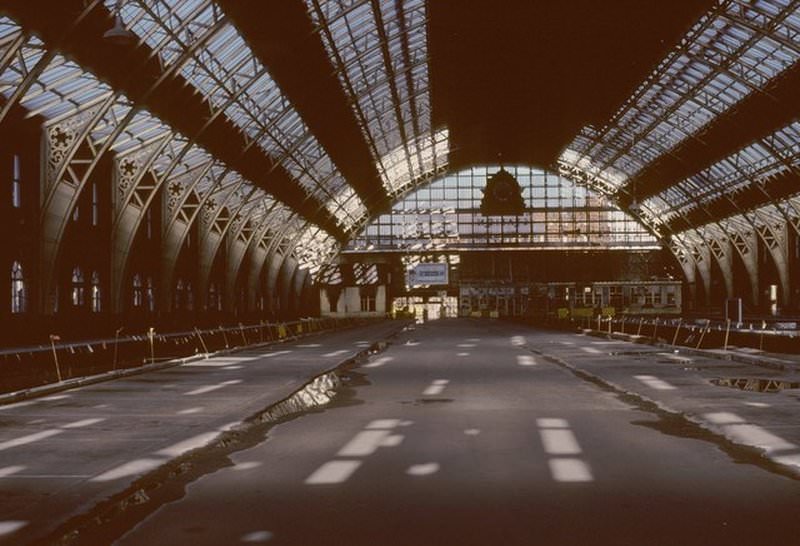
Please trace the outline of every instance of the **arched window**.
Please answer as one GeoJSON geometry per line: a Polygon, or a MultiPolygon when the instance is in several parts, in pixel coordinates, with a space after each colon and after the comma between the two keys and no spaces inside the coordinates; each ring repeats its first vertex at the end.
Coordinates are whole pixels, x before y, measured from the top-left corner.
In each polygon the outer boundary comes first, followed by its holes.
{"type": "Polygon", "coordinates": [[[74,267],[72,274],[72,305],[76,307],[82,307],[85,302],[85,294],[84,277],[80,267],[74,267]]]}
{"type": "Polygon", "coordinates": [[[91,283],[91,307],[93,312],[98,313],[102,311],[102,296],[100,284],[100,280],[98,272],[94,271],[92,274],[91,283]]]}
{"type": "Polygon", "coordinates": [[[26,300],[25,281],[22,266],[19,261],[14,261],[11,270],[11,309],[12,313],[22,313],[26,311],[26,300]]]}
{"type": "Polygon", "coordinates": [[[154,289],[152,277],[148,276],[146,280],[146,294],[148,310],[151,312],[155,312],[155,302],[154,289]]]}
{"type": "Polygon", "coordinates": [[[176,284],[174,295],[174,310],[182,310],[185,302],[184,293],[185,288],[183,279],[179,278],[176,284]]]}
{"type": "Polygon", "coordinates": [[[140,274],[134,274],[132,281],[132,302],[134,308],[138,308],[142,306],[144,297],[143,292],[142,280],[140,274]]]}
{"type": "Polygon", "coordinates": [[[14,154],[12,168],[12,206],[19,209],[22,205],[21,169],[21,162],[19,154],[14,154]]]}

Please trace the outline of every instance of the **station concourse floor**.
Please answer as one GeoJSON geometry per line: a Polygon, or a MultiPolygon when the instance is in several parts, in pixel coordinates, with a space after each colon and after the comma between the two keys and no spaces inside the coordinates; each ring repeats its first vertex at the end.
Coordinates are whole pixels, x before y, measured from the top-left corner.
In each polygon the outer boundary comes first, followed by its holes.
{"type": "Polygon", "coordinates": [[[713,384],[722,377],[767,377],[792,383],[787,373],[649,346],[487,320],[447,319],[410,326],[390,321],[81,388],[0,408],[0,543],[55,542],[67,536],[74,544],[341,544],[410,545],[414,544],[673,545],[780,545],[796,543],[800,534],[800,422],[796,421],[800,391],[751,392],[713,384]],[[310,379],[381,341],[389,344],[338,369],[329,401],[269,423],[251,419],[300,388],[310,379]]]}

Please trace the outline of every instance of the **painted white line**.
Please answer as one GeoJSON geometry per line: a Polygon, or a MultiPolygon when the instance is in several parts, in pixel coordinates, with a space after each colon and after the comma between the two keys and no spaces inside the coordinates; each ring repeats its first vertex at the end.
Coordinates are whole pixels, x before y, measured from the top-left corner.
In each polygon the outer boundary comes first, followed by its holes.
{"type": "Polygon", "coordinates": [[[4,478],[20,472],[28,467],[22,465],[16,465],[0,468],[0,478],[4,478]]]}
{"type": "Polygon", "coordinates": [[[391,434],[391,432],[386,430],[366,430],[360,432],[352,439],[338,452],[338,456],[345,457],[358,457],[371,455],[376,451],[391,434]]]}
{"type": "Polygon", "coordinates": [[[61,394],[57,395],[52,395],[45,397],[41,398],[42,401],[56,401],[66,399],[71,397],[71,395],[67,394],[61,394]]]}
{"type": "Polygon", "coordinates": [[[406,470],[406,474],[413,476],[425,476],[434,474],[439,471],[440,467],[439,463],[426,463],[422,464],[413,465],[406,470]]]}
{"type": "Polygon", "coordinates": [[[262,466],[263,462],[259,461],[247,461],[249,462],[244,462],[234,465],[233,470],[239,471],[250,470],[262,466]]]}
{"type": "Polygon", "coordinates": [[[441,394],[444,390],[445,386],[436,385],[432,385],[428,387],[423,391],[423,395],[429,396],[441,394]]]}
{"type": "Polygon", "coordinates": [[[800,467],[800,454],[796,454],[792,455],[779,456],[775,457],[772,459],[781,464],[800,467]]]}
{"type": "Polygon", "coordinates": [[[391,429],[401,425],[401,421],[398,419],[377,419],[369,423],[365,428],[368,430],[374,430],[391,429]]]}
{"type": "Polygon", "coordinates": [[[42,400],[30,400],[28,401],[19,402],[0,406],[0,411],[11,410],[18,408],[29,406],[37,403],[42,400]]]}
{"type": "Polygon", "coordinates": [[[654,389],[659,390],[672,390],[676,389],[676,387],[667,382],[656,377],[651,375],[635,375],[634,378],[638,380],[647,386],[654,389]]]}
{"type": "Polygon", "coordinates": [[[580,347],[581,350],[587,353],[592,354],[600,354],[603,352],[593,347],[580,347]]]}
{"type": "Polygon", "coordinates": [[[470,353],[466,352],[461,352],[457,353],[457,356],[461,357],[465,357],[470,355],[470,353]]]}
{"type": "Polygon", "coordinates": [[[335,357],[348,353],[349,351],[345,349],[341,349],[343,350],[339,350],[327,353],[322,355],[324,357],[335,357]]]}
{"type": "Polygon", "coordinates": [[[243,366],[239,365],[229,365],[231,366],[226,366],[221,369],[228,370],[236,370],[243,369],[243,366]]]}
{"type": "Polygon", "coordinates": [[[776,451],[797,449],[798,446],[781,438],[758,426],[746,423],[746,420],[735,414],[727,412],[719,412],[715,413],[704,414],[703,417],[713,423],[721,426],[726,435],[741,443],[763,449],[768,453],[776,451]]]}
{"type": "Polygon", "coordinates": [[[404,344],[407,346],[416,346],[420,345],[420,342],[408,341],[404,344]]]}
{"type": "Polygon", "coordinates": [[[32,443],[54,436],[63,432],[61,429],[49,429],[35,433],[34,433],[14,439],[3,442],[0,442],[0,451],[15,447],[32,443]]]}
{"type": "Polygon", "coordinates": [[[543,429],[539,431],[545,452],[549,455],[579,455],[582,451],[572,431],[568,429],[543,429]]]}
{"type": "Polygon", "coordinates": [[[571,346],[574,345],[574,342],[568,341],[560,341],[559,343],[563,345],[571,346]]]}
{"type": "Polygon", "coordinates": [[[744,404],[752,407],[765,408],[771,407],[771,404],[766,403],[762,402],[744,402],[744,404]]]}
{"type": "Polygon", "coordinates": [[[197,413],[202,412],[204,408],[202,407],[194,407],[192,408],[188,408],[177,412],[178,415],[189,415],[197,413]]]}
{"type": "Polygon", "coordinates": [[[536,366],[537,364],[533,356],[529,355],[517,355],[517,364],[521,366],[536,366]]]}
{"type": "Polygon", "coordinates": [[[723,425],[730,424],[742,424],[746,422],[743,418],[735,414],[728,412],[715,412],[713,413],[708,413],[704,415],[704,418],[710,421],[715,424],[723,425]]]}
{"type": "Polygon", "coordinates": [[[478,429],[473,429],[468,429],[464,430],[464,434],[470,436],[476,436],[480,434],[480,430],[478,429]]]}
{"type": "Polygon", "coordinates": [[[692,361],[690,358],[672,353],[663,353],[655,353],[659,356],[662,356],[680,363],[685,364],[691,363],[692,361]]]}
{"type": "Polygon", "coordinates": [[[262,358],[261,356],[254,356],[250,357],[238,357],[234,358],[218,357],[205,360],[201,360],[189,363],[184,366],[189,367],[228,367],[232,365],[240,365],[262,358]]]}
{"type": "Polygon", "coordinates": [[[513,346],[521,346],[525,344],[526,342],[525,338],[522,336],[513,336],[510,341],[513,346]]]}
{"type": "Polygon", "coordinates": [[[355,472],[362,463],[361,461],[331,461],[324,464],[320,467],[307,478],[304,482],[309,485],[322,485],[344,483],[355,472]]]}
{"type": "Polygon", "coordinates": [[[557,418],[537,418],[537,427],[544,429],[569,429],[569,424],[565,419],[557,418]]]}
{"type": "Polygon", "coordinates": [[[215,385],[211,385],[203,387],[184,393],[184,395],[189,396],[199,395],[208,393],[216,390],[221,389],[227,386],[241,383],[243,380],[231,380],[225,381],[215,385]]]}
{"type": "Polygon", "coordinates": [[[278,351],[270,353],[267,353],[261,356],[261,358],[271,358],[277,356],[282,356],[280,355],[288,354],[292,352],[291,350],[281,350],[283,351],[278,351]]]}
{"type": "Polygon", "coordinates": [[[11,534],[26,526],[28,523],[27,521],[15,520],[7,520],[5,521],[0,521],[0,536],[3,536],[11,534]]]}
{"type": "Polygon", "coordinates": [[[587,463],[579,459],[573,458],[553,458],[548,461],[551,474],[554,480],[558,482],[590,482],[594,480],[590,469],[587,463]]]}
{"type": "Polygon", "coordinates": [[[206,445],[220,433],[217,431],[211,431],[186,439],[166,448],[159,450],[156,454],[170,457],[177,457],[189,451],[206,445]]]}
{"type": "Polygon", "coordinates": [[[144,458],[127,462],[112,469],[98,475],[91,479],[92,482],[103,482],[112,481],[123,478],[143,474],[160,466],[165,462],[163,459],[156,459],[144,458]]]}
{"type": "Polygon", "coordinates": [[[322,345],[317,343],[313,343],[315,344],[302,344],[296,345],[296,347],[301,348],[317,348],[322,347],[322,345]]]}
{"type": "Polygon", "coordinates": [[[404,435],[395,434],[386,437],[381,443],[379,447],[395,447],[399,446],[402,442],[404,438],[404,435]]]}
{"type": "Polygon", "coordinates": [[[387,363],[393,360],[393,357],[389,356],[382,356],[368,363],[363,366],[365,368],[374,368],[382,366],[387,363]]]}
{"type": "Polygon", "coordinates": [[[467,338],[466,341],[469,342],[480,342],[481,340],[481,338],[467,338]]]}
{"type": "Polygon", "coordinates": [[[462,348],[473,348],[477,346],[476,344],[472,343],[461,343],[457,345],[457,347],[462,348]]]}
{"type": "Polygon", "coordinates": [[[61,426],[61,428],[66,429],[82,428],[88,426],[101,422],[105,421],[105,418],[90,418],[88,419],[81,420],[66,424],[61,426]]]}
{"type": "Polygon", "coordinates": [[[428,396],[433,395],[437,395],[442,393],[449,382],[448,380],[436,380],[423,391],[423,395],[427,395],[428,396]]]}

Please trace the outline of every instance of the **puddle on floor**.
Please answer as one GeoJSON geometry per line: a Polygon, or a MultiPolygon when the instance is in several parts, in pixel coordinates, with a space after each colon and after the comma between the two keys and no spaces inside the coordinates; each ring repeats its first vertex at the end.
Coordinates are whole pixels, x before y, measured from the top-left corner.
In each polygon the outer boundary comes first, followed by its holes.
{"type": "Polygon", "coordinates": [[[725,453],[737,464],[751,464],[775,474],[799,481],[800,477],[794,470],[769,460],[759,449],[735,443],[721,435],[708,430],[679,413],[671,412],[636,394],[621,390],[592,374],[576,368],[558,357],[531,349],[532,352],[570,372],[578,378],[614,395],[621,401],[638,410],[649,413],[657,417],[657,421],[631,421],[635,425],[647,427],[662,433],[678,437],[693,439],[709,442],[725,453]]]}
{"type": "Polygon", "coordinates": [[[230,458],[232,454],[260,445],[269,439],[269,432],[275,427],[301,417],[364,403],[356,396],[357,389],[371,384],[366,375],[355,371],[371,355],[388,347],[389,342],[383,341],[373,345],[348,362],[319,376],[288,397],[249,417],[233,428],[222,433],[209,444],[167,461],[160,467],[134,481],[123,491],[97,504],[90,510],[67,521],[39,542],[63,546],[83,544],[89,545],[113,543],[164,505],[183,498],[189,485],[205,476],[234,465],[230,458]]]}
{"type": "Polygon", "coordinates": [[[780,380],[763,378],[716,378],[709,380],[713,385],[754,392],[776,393],[788,389],[796,389],[800,388],[800,382],[792,382],[780,380]]]}

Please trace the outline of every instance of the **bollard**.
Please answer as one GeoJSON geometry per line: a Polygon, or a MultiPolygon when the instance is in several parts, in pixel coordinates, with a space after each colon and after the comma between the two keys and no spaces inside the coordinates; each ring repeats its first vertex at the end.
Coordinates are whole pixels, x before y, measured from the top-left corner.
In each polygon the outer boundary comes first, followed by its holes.
{"type": "Polygon", "coordinates": [[[727,352],[731,322],[731,320],[730,319],[726,319],[726,329],[724,341],[724,345],[723,349],[727,352]]]}
{"type": "Polygon", "coordinates": [[[611,335],[612,333],[612,318],[610,315],[608,318],[608,335],[611,335]]]}
{"type": "Polygon", "coordinates": [[[195,331],[202,346],[207,360],[209,352],[207,347],[201,334],[199,329],[195,326],[195,331]]]}
{"type": "Polygon", "coordinates": [[[55,347],[55,341],[58,340],[60,341],[60,336],[55,335],[51,334],[49,337],[51,342],[52,353],[53,355],[55,366],[57,373],[58,382],[62,382],[62,377],[55,347]]]}
{"type": "Polygon", "coordinates": [[[241,322],[239,323],[240,333],[243,341],[243,345],[246,346],[248,344],[247,341],[244,330],[244,326],[241,322]]]}
{"type": "Polygon", "coordinates": [[[644,320],[644,317],[640,317],[639,325],[637,331],[637,336],[638,338],[641,334],[641,332],[644,320]]]}
{"type": "Polygon", "coordinates": [[[710,320],[709,318],[706,325],[701,332],[701,333],[700,337],[696,346],[696,349],[699,349],[706,334],[709,330],[710,320]]]}
{"type": "Polygon", "coordinates": [[[656,317],[654,323],[654,329],[652,338],[656,341],[658,340],[657,336],[657,332],[659,319],[660,318],[656,317]]]}
{"type": "Polygon", "coordinates": [[[150,327],[148,331],[148,335],[150,348],[150,353],[151,355],[150,362],[153,363],[155,362],[154,353],[154,328],[150,327]]]}
{"type": "Polygon", "coordinates": [[[221,324],[219,328],[223,336],[225,344],[225,348],[227,349],[230,347],[226,333],[222,325],[221,324]]]}
{"type": "Polygon", "coordinates": [[[679,333],[682,323],[682,318],[681,318],[676,328],[675,333],[673,337],[672,344],[672,346],[675,346],[676,344],[679,333]]]}
{"type": "Polygon", "coordinates": [[[625,334],[625,321],[626,317],[623,316],[621,322],[621,333],[624,334],[625,334]]]}

